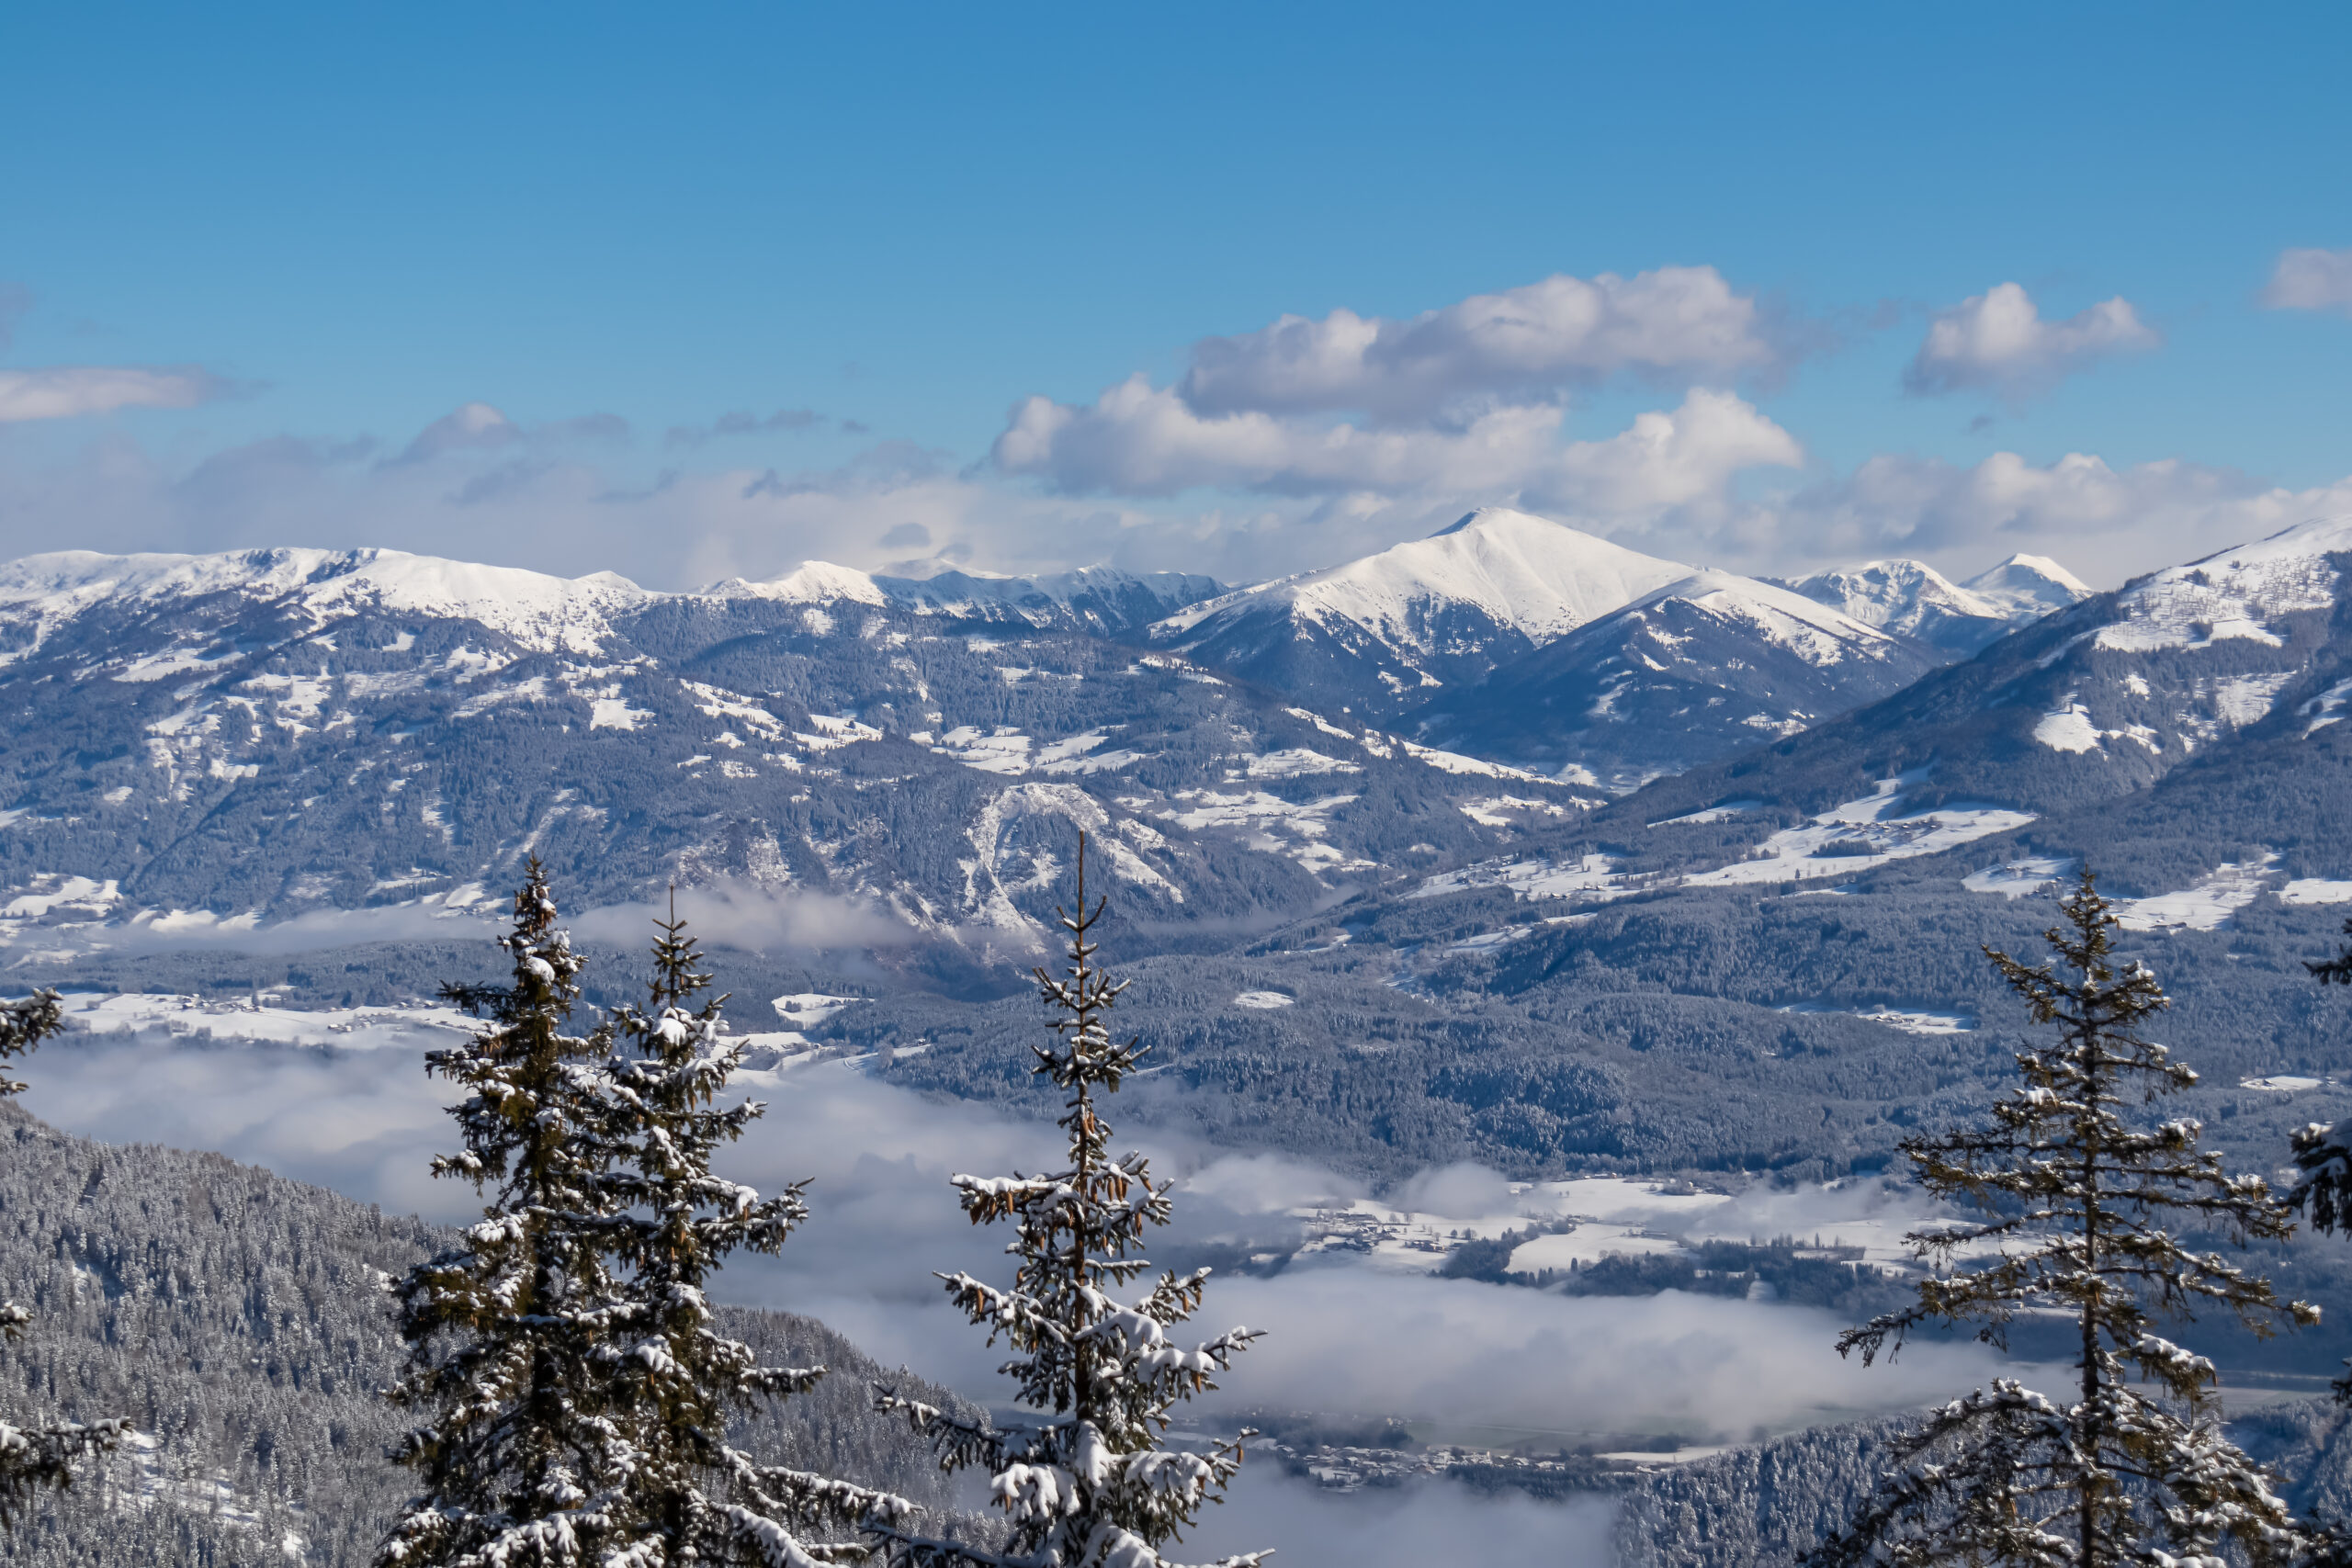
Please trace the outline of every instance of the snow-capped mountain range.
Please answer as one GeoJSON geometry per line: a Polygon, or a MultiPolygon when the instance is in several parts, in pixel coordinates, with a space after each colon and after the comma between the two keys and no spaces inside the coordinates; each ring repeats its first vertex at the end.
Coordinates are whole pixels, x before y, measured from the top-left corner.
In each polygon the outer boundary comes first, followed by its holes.
{"type": "MultiPolygon", "coordinates": [[[[15,699],[0,818],[0,938],[69,951],[62,928],[193,933],[381,907],[438,915],[478,907],[537,853],[592,900],[639,898],[673,877],[848,899],[894,930],[978,957],[1029,950],[1079,828],[1094,832],[1138,918],[1165,922],[1275,919],[1362,886],[1524,843],[1642,781],[1780,739],[1905,685],[1946,659],[1889,592],[1850,613],[1784,586],[1658,559],[1523,513],[1484,511],[1437,535],[1320,573],[1229,592],[1204,577],[1094,569],[1035,578],[890,578],[814,561],[775,579],[668,594],[604,573],[572,580],[387,551],[263,550],[206,557],[52,554],[0,565],[0,688],[15,699]]],[[[1883,576],[1921,605],[1963,593],[1922,570],[1883,576]]],[[[888,931],[852,919],[840,929],[881,942],[888,931]]]]}

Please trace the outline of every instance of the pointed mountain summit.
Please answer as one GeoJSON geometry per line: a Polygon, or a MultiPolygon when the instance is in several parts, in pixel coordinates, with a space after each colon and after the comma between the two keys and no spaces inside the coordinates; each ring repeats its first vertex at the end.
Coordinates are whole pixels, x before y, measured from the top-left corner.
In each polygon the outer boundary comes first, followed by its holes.
{"type": "Polygon", "coordinates": [[[2019,553],[1960,585],[1978,597],[2002,607],[2020,623],[2065,607],[2091,596],[2093,592],[2058,563],[2045,557],[2019,553]]]}
{"type": "Polygon", "coordinates": [[[1475,682],[1498,666],[1693,572],[1690,566],[1650,557],[1561,524],[1508,508],[1475,511],[1441,532],[1332,568],[1276,580],[1192,606],[1152,627],[1153,642],[1327,706],[1393,716],[1412,709],[1444,686],[1475,682]]]}

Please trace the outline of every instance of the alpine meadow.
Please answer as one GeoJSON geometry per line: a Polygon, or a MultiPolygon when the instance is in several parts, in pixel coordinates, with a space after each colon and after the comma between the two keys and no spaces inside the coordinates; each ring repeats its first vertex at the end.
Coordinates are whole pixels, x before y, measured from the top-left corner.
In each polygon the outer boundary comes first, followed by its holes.
{"type": "Polygon", "coordinates": [[[30,5],[0,35],[0,1560],[56,1568],[2345,1568],[2352,1549],[2352,452],[2339,409],[2352,347],[2341,8],[1695,6],[825,8],[30,5]]]}

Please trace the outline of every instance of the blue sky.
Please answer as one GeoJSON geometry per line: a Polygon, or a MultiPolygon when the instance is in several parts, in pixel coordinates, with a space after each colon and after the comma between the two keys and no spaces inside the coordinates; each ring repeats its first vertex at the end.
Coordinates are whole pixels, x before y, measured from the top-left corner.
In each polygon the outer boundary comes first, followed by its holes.
{"type": "Polygon", "coordinates": [[[1717,6],[654,7],[178,7],[19,6],[0,36],[0,274],[15,331],[0,355],[0,550],[386,544],[678,585],[822,557],[865,566],[1189,565],[1237,579],[1316,565],[1420,532],[1472,503],[1513,501],[1662,553],[1764,570],[1893,552],[1972,570],[2016,548],[2044,550],[2099,582],[2352,501],[2342,407],[2352,340],[2352,117],[2336,79],[2352,23],[2339,7],[1717,6]],[[1341,310],[1396,323],[1385,345],[1453,355],[1425,377],[1374,355],[1306,402],[1281,389],[1270,323],[1341,310]],[[1607,332],[1555,324],[1529,370],[1479,334],[1531,307],[1548,278],[1551,304],[1602,299],[1607,332]],[[1262,374],[1213,405],[1185,389],[1197,342],[1222,337],[1262,374]],[[1012,452],[1008,412],[1033,396],[1032,441],[1012,452]],[[1677,287],[1611,290],[1664,268],[1677,287]]]}

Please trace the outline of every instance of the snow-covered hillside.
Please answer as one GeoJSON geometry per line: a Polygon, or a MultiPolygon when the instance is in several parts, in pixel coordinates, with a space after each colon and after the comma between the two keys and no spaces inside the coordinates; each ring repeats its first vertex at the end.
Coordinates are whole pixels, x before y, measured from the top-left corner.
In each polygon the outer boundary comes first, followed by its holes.
{"type": "MultiPolygon", "coordinates": [[[[2260,864],[2289,883],[2342,877],[2332,851],[2345,841],[2337,716],[2352,686],[2352,639],[2342,631],[2352,518],[2320,518],[2157,573],[2039,618],[1964,663],[1931,672],[1892,697],[1730,767],[1713,763],[1656,786],[1638,807],[1647,821],[1679,820],[1732,797],[1811,814],[1894,770],[1918,768],[1928,797],[2035,813],[2044,824],[1996,852],[2024,866],[2087,854],[2101,867],[2145,867],[2121,890],[2152,898],[2260,864]]],[[[2018,557],[1986,576],[2022,604],[2079,588],[2045,563],[2018,557]]]]}
{"type": "Polygon", "coordinates": [[[1719,571],[1701,571],[1668,584],[1497,670],[1478,687],[1440,694],[1424,715],[1424,732],[1442,743],[1548,773],[1563,770],[1621,789],[1792,734],[1904,687],[1941,661],[1932,650],[1782,587],[1719,571]]]}

